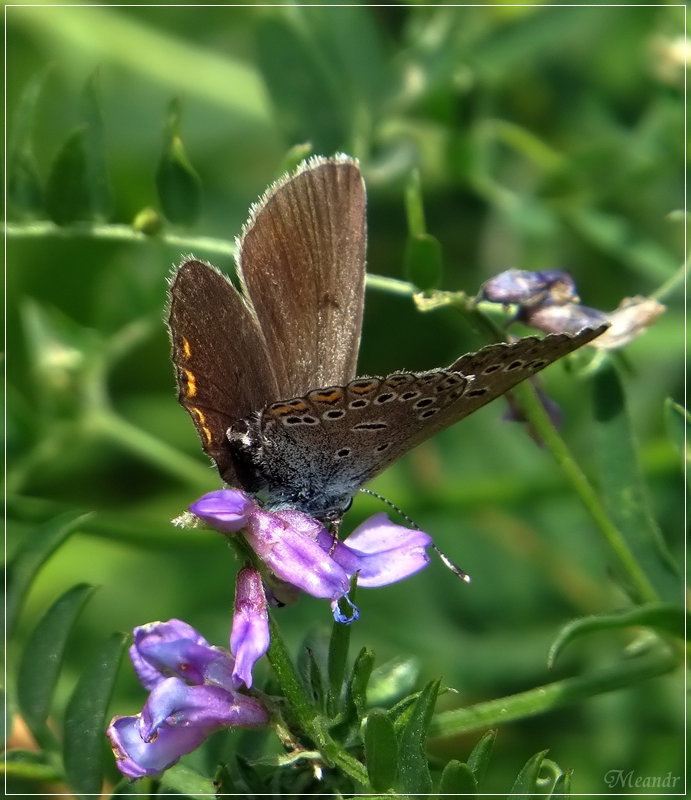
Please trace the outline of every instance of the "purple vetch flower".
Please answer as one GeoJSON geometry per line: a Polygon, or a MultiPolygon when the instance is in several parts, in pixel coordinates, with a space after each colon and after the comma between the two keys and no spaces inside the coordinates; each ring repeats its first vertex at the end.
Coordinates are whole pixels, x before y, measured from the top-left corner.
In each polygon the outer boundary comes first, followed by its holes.
{"type": "MultiPolygon", "coordinates": [[[[152,622],[134,629],[134,640],[129,650],[129,654],[138,678],[145,688],[151,690],[160,682],[170,676],[176,676],[195,684],[204,683],[212,666],[214,673],[220,674],[219,664],[223,665],[228,675],[232,674],[233,666],[233,658],[227,651],[209,644],[204,637],[188,624],[178,619],[172,619],[166,622],[152,622]]],[[[238,688],[238,684],[231,688],[238,688]]]]}
{"type": "MultiPolygon", "coordinates": [[[[318,598],[329,599],[335,620],[348,623],[357,618],[359,611],[351,604],[352,614],[346,617],[337,606],[342,597],[349,603],[350,580],[357,572],[359,585],[372,587],[385,585],[406,578],[422,568],[430,561],[424,549],[431,544],[431,538],[426,533],[391,523],[385,514],[379,514],[362,524],[343,542],[336,540],[319,521],[298,510],[288,509],[271,512],[263,510],[251,501],[244,506],[243,493],[235,490],[221,490],[204,495],[190,507],[191,511],[213,527],[223,531],[228,530],[228,518],[239,508],[246,508],[244,536],[249,544],[276,577],[318,598]]],[[[233,531],[239,521],[233,517],[233,531]]]]}
{"type": "Polygon", "coordinates": [[[257,570],[251,567],[244,567],[238,574],[236,583],[235,610],[230,639],[230,651],[236,659],[232,675],[250,689],[252,683],[252,669],[257,660],[267,652],[270,642],[267,603],[261,577],[257,570]]]}
{"type": "Polygon", "coordinates": [[[479,298],[505,305],[516,304],[521,306],[544,305],[562,305],[579,301],[575,284],[569,273],[563,270],[557,269],[534,271],[511,269],[498,274],[483,284],[479,293],[479,298]]]}
{"type": "Polygon", "coordinates": [[[619,348],[629,343],[647,330],[665,310],[665,306],[653,299],[638,296],[624,299],[615,310],[608,312],[581,305],[572,276],[561,270],[530,271],[520,270],[509,270],[499,274],[481,286],[478,298],[493,302],[519,305],[517,318],[528,325],[546,333],[565,333],[576,334],[583,328],[609,324],[609,329],[591,342],[588,346],[603,350],[619,348]]]}
{"type": "Polygon", "coordinates": [[[133,716],[115,716],[106,731],[120,771],[131,779],[160,772],[197,747],[217,729],[235,727],[261,727],[269,722],[269,714],[260,701],[236,691],[242,681],[234,675],[235,660],[229,651],[210,645],[194,628],[179,620],[173,619],[166,622],[157,622],[135,628],[130,656],[138,676],[150,694],[141,712],[133,716]]]}

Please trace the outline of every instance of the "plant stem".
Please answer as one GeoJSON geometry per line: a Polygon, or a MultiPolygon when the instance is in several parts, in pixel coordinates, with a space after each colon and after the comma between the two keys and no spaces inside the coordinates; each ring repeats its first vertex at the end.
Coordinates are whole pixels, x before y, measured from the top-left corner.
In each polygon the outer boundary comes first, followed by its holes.
{"type": "Polygon", "coordinates": [[[532,716],[579,702],[601,693],[612,691],[671,672],[681,663],[679,656],[668,650],[651,655],[638,657],[586,676],[573,677],[558,681],[520,693],[478,704],[465,708],[438,713],[433,719],[430,729],[430,737],[450,737],[532,716]]]}
{"type": "Polygon", "coordinates": [[[545,446],[555,459],[603,534],[637,590],[641,601],[655,602],[660,600],[655,590],[629,548],[624,536],[610,518],[593,488],[575,460],[564,441],[555,429],[534,388],[525,382],[512,390],[517,398],[526,417],[545,446]]]}
{"type": "Polygon", "coordinates": [[[368,779],[365,767],[333,740],[327,731],[327,720],[321,716],[307,698],[273,617],[270,614],[271,643],[267,655],[279,684],[295,718],[302,730],[314,743],[321,753],[327,763],[335,765],[360,784],[368,786],[368,779]]]}

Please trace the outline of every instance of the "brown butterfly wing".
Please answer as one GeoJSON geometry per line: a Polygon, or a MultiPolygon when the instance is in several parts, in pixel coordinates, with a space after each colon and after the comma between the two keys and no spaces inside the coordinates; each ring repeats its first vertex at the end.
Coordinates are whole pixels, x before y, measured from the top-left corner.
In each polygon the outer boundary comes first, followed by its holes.
{"type": "Polygon", "coordinates": [[[210,265],[190,258],[181,264],[170,281],[168,323],[172,344],[172,358],[175,367],[179,401],[190,415],[200,436],[204,451],[215,461],[224,480],[231,484],[241,485],[242,481],[236,472],[226,433],[231,423],[250,414],[276,398],[278,389],[262,334],[253,311],[226,277],[210,265]]]}
{"type": "Polygon", "coordinates": [[[354,377],[362,323],[366,251],[366,204],[365,189],[357,163],[345,155],[330,160],[315,157],[293,176],[278,182],[255,207],[239,241],[239,274],[244,290],[256,312],[280,391],[273,399],[301,395],[318,386],[346,383],[354,377]]]}
{"type": "Polygon", "coordinates": [[[591,341],[607,329],[607,325],[596,329],[584,329],[577,334],[551,334],[542,338],[529,336],[512,343],[491,344],[474,353],[464,355],[443,370],[420,374],[422,396],[411,402],[407,409],[407,417],[403,426],[405,434],[392,436],[392,446],[386,451],[386,463],[377,473],[409,451],[438,432],[461,420],[551,364],[591,341]],[[465,378],[468,382],[459,394],[455,379],[465,378]],[[432,400],[429,405],[424,404],[427,399],[432,400]]]}

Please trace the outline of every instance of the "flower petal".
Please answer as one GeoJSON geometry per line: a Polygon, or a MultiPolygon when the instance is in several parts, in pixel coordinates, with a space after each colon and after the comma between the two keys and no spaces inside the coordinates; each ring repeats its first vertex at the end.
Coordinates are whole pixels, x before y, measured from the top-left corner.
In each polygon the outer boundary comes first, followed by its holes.
{"type": "Polygon", "coordinates": [[[152,689],[158,683],[173,674],[191,683],[200,684],[204,682],[206,673],[210,664],[217,661],[228,661],[230,672],[234,664],[230,654],[220,648],[209,645],[202,635],[191,626],[175,618],[164,623],[156,622],[134,628],[134,641],[129,653],[136,672],[145,688],[152,689]]]}
{"type": "Polygon", "coordinates": [[[190,506],[190,511],[213,527],[224,532],[235,532],[243,528],[247,521],[247,516],[255,507],[254,501],[242,492],[237,490],[224,489],[207,493],[190,506]]]}
{"type": "Polygon", "coordinates": [[[530,326],[548,333],[566,333],[575,334],[585,327],[596,327],[608,321],[604,312],[574,303],[562,305],[549,305],[524,308],[520,318],[530,326]]]}
{"type": "Polygon", "coordinates": [[[318,543],[313,537],[324,527],[300,511],[281,511],[272,513],[256,509],[249,518],[245,536],[251,547],[267,565],[277,577],[296,586],[315,597],[332,599],[344,595],[349,589],[349,579],[345,572],[318,543]]]}
{"type": "Polygon", "coordinates": [[[235,659],[233,675],[236,680],[242,682],[249,688],[252,684],[252,670],[255,662],[268,651],[270,640],[267,604],[261,577],[257,570],[251,567],[244,567],[239,573],[237,578],[235,602],[235,611],[230,639],[230,649],[235,659]]]}
{"type": "Polygon", "coordinates": [[[268,723],[268,714],[265,708],[254,698],[213,685],[189,686],[179,679],[172,677],[157,685],[150,694],[141,713],[141,732],[144,739],[149,741],[163,725],[167,727],[202,727],[210,731],[222,727],[257,727],[268,723]]]}
{"type": "Polygon", "coordinates": [[[197,748],[209,734],[204,728],[180,727],[176,728],[162,727],[155,738],[148,742],[141,736],[141,717],[137,716],[118,716],[112,720],[107,730],[107,734],[116,759],[117,766],[121,773],[132,780],[161,772],[173,764],[183,755],[197,748]]]}
{"type": "Polygon", "coordinates": [[[338,543],[333,552],[333,557],[345,570],[349,576],[358,571],[358,585],[364,587],[374,587],[386,585],[408,577],[421,569],[429,563],[429,558],[424,549],[432,543],[431,537],[423,531],[408,528],[392,523],[385,513],[379,513],[362,524],[342,543],[338,543]]]}

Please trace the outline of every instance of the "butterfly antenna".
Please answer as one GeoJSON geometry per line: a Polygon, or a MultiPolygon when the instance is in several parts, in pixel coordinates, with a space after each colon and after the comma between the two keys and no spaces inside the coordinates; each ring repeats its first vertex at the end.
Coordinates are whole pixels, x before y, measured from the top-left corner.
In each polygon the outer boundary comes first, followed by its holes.
{"type": "Polygon", "coordinates": [[[391,501],[387,498],[367,488],[361,488],[360,491],[374,497],[383,503],[388,506],[407,522],[408,522],[411,527],[417,530],[420,530],[419,526],[415,522],[415,521],[391,501]]]}
{"type": "MultiPolygon", "coordinates": [[[[442,551],[432,542],[432,547],[437,554],[444,565],[458,577],[466,583],[471,583],[471,576],[456,564],[442,551]]],[[[377,493],[367,488],[361,488],[360,491],[374,497],[383,503],[388,506],[409,523],[412,528],[420,531],[419,527],[414,520],[388,499],[377,493]]]]}

